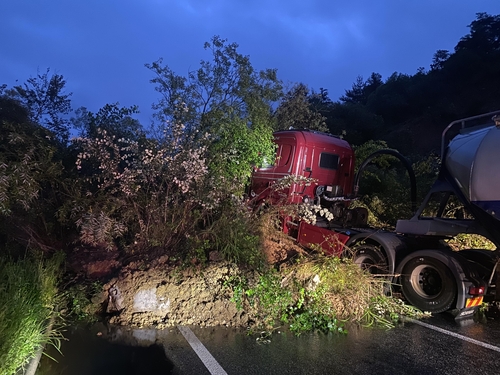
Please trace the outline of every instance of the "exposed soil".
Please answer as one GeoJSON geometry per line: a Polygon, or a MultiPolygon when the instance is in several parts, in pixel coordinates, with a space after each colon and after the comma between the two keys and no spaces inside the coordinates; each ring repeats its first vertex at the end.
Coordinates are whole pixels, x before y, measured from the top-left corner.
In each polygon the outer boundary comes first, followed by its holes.
{"type": "MultiPolygon", "coordinates": [[[[104,283],[102,290],[91,301],[105,314],[111,323],[121,325],[162,328],[175,325],[226,326],[249,326],[260,322],[249,306],[239,310],[232,300],[233,294],[230,284],[244,278],[250,282],[258,277],[257,273],[223,260],[217,252],[210,253],[208,265],[195,265],[181,267],[178,262],[174,261],[172,255],[158,250],[145,255],[124,257],[116,250],[110,251],[100,248],[83,248],[76,251],[68,258],[68,271],[81,280],[99,280],[104,283]]],[[[269,263],[277,266],[304,250],[287,237],[269,239],[265,240],[265,257],[269,263]]]]}
{"type": "MultiPolygon", "coordinates": [[[[240,280],[246,280],[250,284],[258,279],[258,273],[223,260],[221,255],[216,252],[209,253],[209,263],[204,265],[194,263],[188,267],[176,261],[173,254],[167,254],[160,249],[155,249],[146,254],[122,256],[117,250],[109,251],[103,248],[82,248],[75,251],[67,258],[68,273],[77,280],[85,282],[98,280],[103,284],[102,291],[92,298],[95,309],[102,312],[110,323],[122,326],[163,328],[176,325],[185,325],[247,327],[264,323],[250,305],[245,305],[243,309],[239,309],[234,301],[233,288],[240,280]]],[[[288,237],[280,234],[279,237],[269,238],[264,241],[264,255],[269,264],[279,268],[305,250],[288,237]]],[[[491,304],[485,313],[485,317],[496,319],[500,317],[500,304],[491,304]]],[[[344,303],[340,300],[337,311],[341,312],[344,303]]]]}

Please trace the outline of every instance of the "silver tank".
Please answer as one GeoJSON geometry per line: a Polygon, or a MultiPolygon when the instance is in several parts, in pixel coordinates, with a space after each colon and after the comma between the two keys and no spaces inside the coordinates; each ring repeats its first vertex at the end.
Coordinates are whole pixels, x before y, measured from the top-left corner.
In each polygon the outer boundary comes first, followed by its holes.
{"type": "Polygon", "coordinates": [[[478,206],[491,215],[500,220],[500,128],[495,126],[474,130],[469,130],[457,136],[451,140],[448,146],[448,151],[445,160],[445,164],[451,174],[468,200],[472,203],[478,206]]]}

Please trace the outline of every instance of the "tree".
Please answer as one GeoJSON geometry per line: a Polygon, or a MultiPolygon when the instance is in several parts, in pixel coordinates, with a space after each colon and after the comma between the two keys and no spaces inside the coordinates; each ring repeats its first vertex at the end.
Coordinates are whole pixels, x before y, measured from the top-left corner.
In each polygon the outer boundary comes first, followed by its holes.
{"type": "Polygon", "coordinates": [[[372,72],[370,76],[367,80],[364,85],[363,93],[365,97],[365,100],[368,101],[370,95],[376,91],[379,87],[383,85],[383,82],[381,74],[373,72],[372,72]]]}
{"type": "Polygon", "coordinates": [[[444,67],[444,63],[449,59],[450,55],[449,51],[447,50],[437,50],[433,57],[432,63],[430,66],[431,70],[436,71],[441,69],[444,67]]]}
{"type": "Polygon", "coordinates": [[[340,99],[343,103],[360,104],[367,104],[370,95],[375,92],[377,88],[383,84],[382,77],[379,73],[372,72],[369,78],[364,82],[362,76],[358,76],[352,86],[351,90],[346,90],[344,95],[340,99]]]}
{"type": "Polygon", "coordinates": [[[470,29],[470,33],[461,38],[455,49],[455,53],[462,50],[474,50],[478,52],[485,53],[497,52],[500,51],[500,15],[494,16],[484,13],[476,13],[476,19],[468,26],[470,29]]]}
{"type": "Polygon", "coordinates": [[[56,214],[62,199],[60,192],[64,169],[62,163],[60,149],[61,144],[53,139],[49,130],[31,121],[29,111],[17,101],[8,97],[0,96],[0,234],[5,242],[18,243],[25,252],[27,245],[36,245],[42,249],[47,249],[47,243],[56,239],[58,226],[56,214]]]}
{"type": "Polygon", "coordinates": [[[31,121],[41,125],[52,131],[58,140],[66,143],[69,136],[69,121],[64,117],[71,112],[71,103],[70,99],[71,93],[66,94],[64,91],[66,83],[62,75],[56,74],[50,75],[50,68],[43,74],[38,73],[36,77],[31,77],[22,85],[15,86],[11,89],[4,90],[6,96],[18,101],[21,105],[27,109],[31,121]]]}
{"type": "Polygon", "coordinates": [[[365,99],[363,91],[365,86],[363,79],[363,77],[358,75],[350,90],[345,90],[345,94],[340,97],[340,101],[345,103],[358,104],[364,104],[364,99],[365,99]]]}
{"type": "Polygon", "coordinates": [[[189,71],[187,77],[178,76],[167,66],[162,65],[162,58],[151,64],[145,66],[155,73],[155,77],[150,81],[156,85],[155,90],[163,96],[153,107],[157,110],[155,117],[162,122],[180,120],[191,126],[207,126],[213,119],[222,114],[230,112],[232,116],[251,118],[253,114],[262,110],[269,111],[271,103],[277,101],[281,95],[282,86],[276,75],[276,70],[268,69],[257,73],[251,65],[249,57],[242,55],[237,51],[238,45],[234,43],[228,44],[226,39],[214,36],[210,42],[206,42],[204,48],[212,53],[212,61],[200,61],[200,69],[189,71]],[[176,110],[179,104],[184,105],[190,110],[180,118],[176,118],[176,110]]]}
{"type": "Polygon", "coordinates": [[[79,130],[79,136],[89,138],[94,138],[98,136],[97,129],[104,130],[118,138],[126,138],[132,140],[136,140],[144,134],[142,126],[138,120],[133,118],[131,115],[138,114],[138,106],[120,107],[118,102],[112,104],[107,104],[96,113],[89,112],[85,107],[81,107],[75,111],[76,116],[70,120],[75,129],[79,130]]]}
{"type": "Polygon", "coordinates": [[[262,160],[273,151],[272,138],[272,105],[282,96],[282,83],[278,80],[275,69],[256,71],[251,64],[249,57],[239,54],[237,43],[231,43],[215,35],[210,42],[205,43],[204,48],[211,52],[212,58],[209,62],[202,60],[198,69],[189,71],[187,77],[178,76],[168,66],[164,66],[161,59],[145,66],[156,75],[151,81],[162,96],[153,107],[156,111],[155,118],[160,121],[158,134],[170,134],[172,125],[183,122],[185,136],[195,133],[199,134],[197,140],[207,146],[210,168],[220,172],[225,181],[238,181],[241,185],[249,175],[251,170],[250,165],[261,164],[262,160]]]}
{"type": "Polygon", "coordinates": [[[280,130],[293,128],[298,129],[304,128],[322,131],[329,131],[325,124],[325,119],[318,111],[314,110],[311,101],[315,99],[317,101],[320,99],[309,95],[309,89],[303,84],[297,84],[290,89],[284,96],[275,112],[276,124],[276,129],[280,130]]]}
{"type": "Polygon", "coordinates": [[[372,139],[377,139],[379,135],[380,131],[384,124],[383,119],[372,112],[365,106],[360,104],[344,103],[333,103],[331,112],[330,112],[329,127],[331,134],[342,134],[346,141],[354,145],[358,145],[372,139]]]}
{"type": "Polygon", "coordinates": [[[378,88],[376,95],[372,95],[368,103],[368,108],[376,114],[383,117],[386,124],[395,124],[407,118],[409,114],[412,114],[412,99],[410,96],[409,89],[412,82],[412,77],[408,75],[395,72],[387,79],[385,83],[378,88]]]}

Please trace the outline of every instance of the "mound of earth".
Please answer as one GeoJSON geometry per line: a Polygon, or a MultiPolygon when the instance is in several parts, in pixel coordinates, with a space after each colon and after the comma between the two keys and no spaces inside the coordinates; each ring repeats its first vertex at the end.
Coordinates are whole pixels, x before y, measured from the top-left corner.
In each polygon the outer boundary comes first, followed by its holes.
{"type": "MultiPolygon", "coordinates": [[[[68,271],[78,280],[99,280],[105,283],[101,293],[91,299],[96,308],[92,310],[105,312],[111,324],[139,327],[165,327],[177,325],[222,326],[250,326],[259,322],[251,307],[246,305],[244,309],[238,309],[233,299],[233,293],[231,285],[245,279],[250,284],[260,276],[255,271],[241,268],[235,264],[222,260],[222,256],[216,252],[210,252],[208,264],[203,266],[194,264],[188,268],[182,267],[173,260],[174,254],[166,254],[159,251],[124,258],[116,249],[94,248],[82,248],[76,249],[67,260],[68,271]]],[[[278,266],[304,250],[287,236],[265,239],[263,246],[264,256],[269,265],[278,266]]]]}
{"type": "Polygon", "coordinates": [[[160,328],[176,325],[224,326],[245,326],[251,324],[255,319],[242,310],[238,310],[235,303],[231,301],[233,295],[228,283],[236,278],[244,276],[249,280],[257,275],[250,271],[244,271],[233,264],[226,262],[217,262],[196,270],[192,268],[182,271],[175,268],[159,266],[143,271],[126,267],[120,272],[119,276],[109,281],[104,287],[104,292],[99,300],[94,301],[105,306],[107,313],[112,315],[110,323],[115,324],[142,327],[154,326],[160,328]]]}

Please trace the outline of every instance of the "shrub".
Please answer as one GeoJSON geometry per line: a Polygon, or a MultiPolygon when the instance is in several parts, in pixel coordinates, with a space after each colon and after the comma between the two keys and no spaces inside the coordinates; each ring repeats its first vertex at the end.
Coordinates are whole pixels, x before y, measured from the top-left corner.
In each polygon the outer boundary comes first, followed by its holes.
{"type": "Polygon", "coordinates": [[[348,320],[359,324],[392,327],[404,315],[420,318],[424,314],[412,307],[404,304],[401,300],[387,295],[385,281],[375,279],[349,260],[317,255],[313,257],[303,257],[280,273],[273,269],[264,272],[252,286],[249,281],[239,281],[233,285],[234,301],[241,307],[248,306],[253,309],[257,318],[268,330],[285,324],[296,334],[316,330],[324,332],[344,332],[343,322],[348,320]]]}

